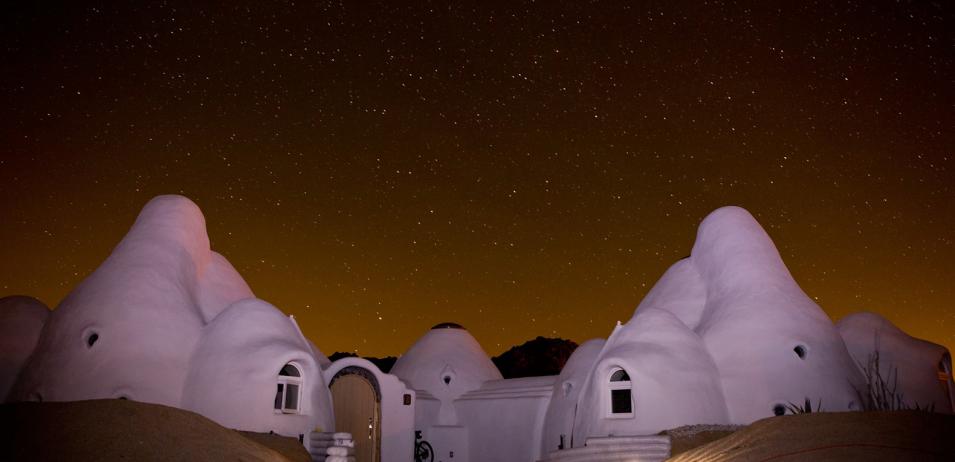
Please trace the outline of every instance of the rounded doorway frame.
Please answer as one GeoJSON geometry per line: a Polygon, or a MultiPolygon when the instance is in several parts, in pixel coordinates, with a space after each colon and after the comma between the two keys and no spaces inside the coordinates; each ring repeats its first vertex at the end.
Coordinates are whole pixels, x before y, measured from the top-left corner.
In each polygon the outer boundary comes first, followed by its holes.
{"type": "MultiPolygon", "coordinates": [[[[343,377],[353,375],[359,376],[367,382],[371,387],[374,393],[375,403],[374,407],[375,411],[374,419],[375,445],[373,452],[372,462],[380,462],[382,459],[382,433],[381,429],[382,425],[382,394],[380,385],[378,379],[373,371],[361,364],[349,364],[336,371],[334,371],[328,383],[329,394],[332,395],[332,400],[333,414],[336,410],[334,408],[334,397],[332,394],[332,388],[337,380],[343,377]]],[[[352,435],[353,440],[357,440],[359,435],[352,435]]],[[[335,430],[340,431],[337,427],[335,430]]]]}

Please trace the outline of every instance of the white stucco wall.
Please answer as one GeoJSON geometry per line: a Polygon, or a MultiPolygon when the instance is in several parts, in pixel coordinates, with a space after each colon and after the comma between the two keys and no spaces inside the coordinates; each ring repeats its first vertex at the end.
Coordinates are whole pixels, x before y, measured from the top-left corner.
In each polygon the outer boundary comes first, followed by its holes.
{"type": "Polygon", "coordinates": [[[5,401],[21,370],[35,348],[44,325],[49,317],[50,312],[46,305],[34,298],[25,296],[9,296],[0,299],[0,402],[5,401]]]}
{"type": "Polygon", "coordinates": [[[604,346],[591,370],[579,401],[574,431],[575,446],[583,444],[587,438],[613,435],[624,436],[654,434],[662,430],[692,424],[726,424],[729,419],[722,392],[719,372],[699,336],[668,311],[645,307],[628,323],[616,329],[604,346]],[[611,413],[610,378],[614,370],[622,368],[629,375],[633,407],[632,415],[623,416],[611,413]]]}
{"type": "Polygon", "coordinates": [[[52,313],[33,355],[21,374],[13,393],[15,399],[74,400],[125,396],[137,400],[175,406],[179,404],[188,361],[198,340],[203,321],[200,299],[222,304],[231,298],[228,294],[211,295],[219,285],[201,289],[204,269],[213,259],[205,231],[204,220],[196,204],[180,196],[158,196],[146,205],[127,234],[101,266],[76,287],[52,313]],[[95,334],[97,339],[91,347],[87,341],[95,334]]]}
{"type": "Polygon", "coordinates": [[[711,213],[700,225],[690,259],[706,286],[706,305],[696,329],[717,366],[732,423],[744,424],[773,415],[773,404],[802,403],[807,397],[814,403],[820,401],[827,411],[846,411],[856,398],[853,386],[862,380],[837,330],[826,314],[795,283],[770,238],[749,213],[739,207],[723,207],[711,213]],[[800,344],[806,349],[806,357],[800,358],[793,350],[800,344]]]}
{"type": "Polygon", "coordinates": [[[414,431],[415,409],[417,402],[416,394],[394,375],[382,373],[373,363],[362,358],[348,357],[333,362],[324,372],[325,382],[331,384],[334,378],[346,368],[354,367],[363,369],[373,376],[377,382],[378,389],[381,394],[380,409],[381,416],[380,423],[380,435],[381,462],[406,462],[412,459],[414,444],[414,431]],[[407,393],[412,401],[408,405],[404,405],[404,397],[407,393]]]}
{"type": "MultiPolygon", "coordinates": [[[[468,452],[470,461],[494,462],[535,461],[541,458],[540,444],[544,420],[557,376],[546,376],[496,380],[486,382],[478,389],[465,394],[454,401],[460,420],[468,429],[468,452]]],[[[432,441],[437,452],[443,446],[441,441],[432,441]]]]}
{"type": "Polygon", "coordinates": [[[293,321],[271,305],[259,299],[248,299],[237,302],[223,311],[203,329],[201,340],[191,359],[181,407],[204,415],[226,427],[261,432],[273,431],[279,434],[296,437],[301,434],[306,434],[318,427],[329,430],[333,423],[330,397],[320,367],[307,342],[301,335],[293,321]],[[286,363],[293,363],[302,373],[302,390],[299,414],[288,414],[273,410],[279,372],[286,363]]]}
{"type": "Polygon", "coordinates": [[[181,196],[158,196],[145,205],[130,230],[105,261],[52,311],[10,394],[10,399],[61,401],[120,397],[196,410],[226,426],[255,431],[274,431],[294,436],[321,422],[330,427],[330,403],[318,363],[326,359],[303,338],[296,325],[273,306],[254,298],[250,289],[225,258],[210,250],[203,215],[195,204],[181,196]],[[271,412],[278,370],[291,359],[300,364],[306,373],[308,415],[278,416],[271,412]]]}
{"type": "Polygon", "coordinates": [[[878,350],[880,373],[886,381],[898,384],[898,390],[903,396],[905,406],[927,408],[933,405],[936,412],[952,413],[955,386],[952,382],[951,356],[945,347],[931,342],[911,337],[882,316],[869,312],[862,312],[846,316],[837,323],[837,327],[853,357],[861,367],[866,367],[872,354],[878,350]],[[948,372],[946,381],[940,380],[939,367],[940,361],[948,372]]]}
{"type": "Polygon", "coordinates": [[[552,395],[544,421],[541,440],[541,454],[546,454],[559,449],[562,434],[564,437],[564,448],[571,448],[573,442],[573,428],[578,406],[581,390],[587,380],[595,362],[605,343],[605,339],[591,339],[578,346],[563,367],[552,388],[552,395]]]}
{"type": "Polygon", "coordinates": [[[441,402],[438,419],[434,422],[428,422],[429,425],[458,425],[458,418],[452,401],[465,393],[479,388],[484,382],[502,378],[501,374],[478,343],[468,331],[462,328],[441,328],[430,329],[396,361],[391,372],[414,389],[426,391],[441,402]],[[449,378],[449,382],[445,383],[445,377],[449,378]]]}

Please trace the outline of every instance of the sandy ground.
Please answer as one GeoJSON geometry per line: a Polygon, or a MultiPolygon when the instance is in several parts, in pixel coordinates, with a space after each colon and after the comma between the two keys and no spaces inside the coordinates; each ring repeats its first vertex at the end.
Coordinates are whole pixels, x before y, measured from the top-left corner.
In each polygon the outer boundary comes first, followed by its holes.
{"type": "Polygon", "coordinates": [[[699,447],[727,436],[745,427],[746,426],[720,425],[690,425],[660,432],[661,435],[667,435],[671,437],[671,455],[675,456],[692,449],[699,447]]]}
{"type": "Polygon", "coordinates": [[[712,462],[786,461],[955,461],[955,416],[913,411],[892,412],[862,412],[818,413],[776,417],[758,421],[725,437],[691,450],[675,455],[668,461],[675,462],[705,461],[712,462]]]}
{"type": "Polygon", "coordinates": [[[309,456],[296,439],[270,435],[252,434],[250,438],[237,431],[225,428],[198,414],[165,406],[116,399],[69,402],[3,404],[0,408],[0,459],[14,461],[292,461],[310,461],[309,456]]]}

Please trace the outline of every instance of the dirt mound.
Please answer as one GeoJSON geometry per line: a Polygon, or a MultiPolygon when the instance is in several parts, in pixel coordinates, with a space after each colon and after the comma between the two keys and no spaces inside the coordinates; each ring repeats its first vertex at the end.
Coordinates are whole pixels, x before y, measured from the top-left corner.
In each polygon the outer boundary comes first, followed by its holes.
{"type": "Polygon", "coordinates": [[[185,410],[155,404],[113,399],[69,402],[27,403],[3,404],[0,411],[0,459],[15,461],[71,460],[80,461],[217,461],[225,460],[246,461],[310,461],[309,456],[297,440],[270,435],[256,437],[255,441],[234,430],[225,428],[202,416],[185,410]]]}
{"type": "Polygon", "coordinates": [[[849,412],[804,414],[763,419],[728,436],[670,458],[671,462],[705,461],[709,462],[784,461],[955,461],[955,416],[915,411],[891,412],[849,412]]]}

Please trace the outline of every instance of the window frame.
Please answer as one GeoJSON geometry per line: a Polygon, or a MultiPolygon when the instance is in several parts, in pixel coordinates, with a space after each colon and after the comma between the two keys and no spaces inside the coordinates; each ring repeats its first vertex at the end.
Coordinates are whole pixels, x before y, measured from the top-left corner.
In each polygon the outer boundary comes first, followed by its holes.
{"type": "Polygon", "coordinates": [[[614,366],[607,375],[606,383],[608,384],[607,390],[607,395],[604,401],[607,405],[605,414],[608,418],[621,419],[626,419],[634,417],[635,402],[633,396],[633,383],[629,373],[623,367],[614,366]],[[617,390],[627,390],[630,402],[630,412],[614,412],[613,405],[613,392],[617,390]],[[612,376],[621,371],[625,374],[627,380],[614,381],[612,376]]]}
{"type": "Polygon", "coordinates": [[[301,366],[294,362],[289,362],[284,364],[276,379],[276,393],[273,402],[273,410],[275,414],[302,414],[302,399],[304,383],[301,366]],[[290,385],[295,386],[295,407],[288,407],[289,394],[290,385]],[[282,372],[287,366],[291,366],[300,375],[296,376],[288,375],[283,375],[282,372]],[[279,404],[278,408],[275,404],[279,404]]]}

